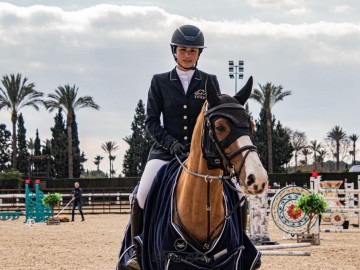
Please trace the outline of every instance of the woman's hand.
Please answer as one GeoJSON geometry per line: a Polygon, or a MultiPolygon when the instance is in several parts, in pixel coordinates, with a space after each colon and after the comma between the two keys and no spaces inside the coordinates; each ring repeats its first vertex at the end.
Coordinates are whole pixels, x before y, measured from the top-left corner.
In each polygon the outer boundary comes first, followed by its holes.
{"type": "Polygon", "coordinates": [[[185,154],[185,146],[182,144],[178,142],[174,142],[170,147],[170,153],[173,155],[179,155],[177,156],[185,154]]]}

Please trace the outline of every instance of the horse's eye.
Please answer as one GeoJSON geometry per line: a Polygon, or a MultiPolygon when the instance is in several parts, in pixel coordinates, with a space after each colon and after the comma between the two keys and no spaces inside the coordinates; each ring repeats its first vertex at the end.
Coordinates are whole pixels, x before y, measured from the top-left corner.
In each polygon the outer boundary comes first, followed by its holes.
{"type": "Polygon", "coordinates": [[[225,126],[221,125],[219,126],[217,126],[216,129],[218,132],[225,132],[226,130],[225,126]]]}

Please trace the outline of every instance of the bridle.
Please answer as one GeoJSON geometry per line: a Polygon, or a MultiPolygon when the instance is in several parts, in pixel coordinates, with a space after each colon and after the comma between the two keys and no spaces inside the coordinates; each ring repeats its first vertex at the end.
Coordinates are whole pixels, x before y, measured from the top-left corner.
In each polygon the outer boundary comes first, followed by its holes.
{"type": "MultiPolygon", "coordinates": [[[[227,117],[227,115],[223,113],[219,112],[223,109],[240,110],[244,110],[244,107],[242,105],[235,103],[224,103],[226,104],[221,104],[209,109],[205,106],[204,117],[204,122],[202,138],[202,145],[207,135],[215,149],[217,154],[219,158],[215,158],[213,163],[217,164],[217,168],[221,168],[227,175],[212,176],[190,171],[185,165],[185,162],[182,162],[178,156],[176,155],[177,160],[184,171],[193,176],[202,178],[206,180],[219,180],[224,183],[234,178],[234,176],[241,186],[240,174],[245,164],[246,159],[251,152],[257,152],[257,147],[254,145],[248,145],[241,147],[237,149],[233,152],[228,155],[224,152],[225,150],[233,141],[230,142],[225,145],[221,145],[221,144],[215,136],[215,133],[211,123],[211,118],[215,116],[220,116],[227,117]],[[230,161],[239,155],[241,155],[245,151],[247,151],[244,156],[239,168],[238,172],[235,171],[235,165],[230,161]],[[208,134],[204,131],[208,128],[208,134]]],[[[208,160],[208,157],[204,153],[204,145],[203,148],[203,154],[204,158],[208,160]]]]}
{"type": "MultiPolygon", "coordinates": [[[[251,152],[257,152],[257,147],[254,145],[247,145],[237,149],[228,155],[225,153],[225,149],[231,145],[234,141],[229,141],[224,144],[222,140],[220,143],[214,134],[215,133],[211,123],[211,118],[216,116],[232,118],[230,114],[224,112],[223,110],[245,110],[242,105],[235,103],[224,103],[226,104],[221,104],[209,109],[205,105],[204,118],[204,123],[202,133],[202,140],[203,156],[212,166],[216,165],[223,170],[227,174],[218,176],[206,175],[191,171],[185,166],[185,162],[182,162],[179,157],[175,155],[180,165],[185,172],[196,177],[203,178],[207,184],[207,203],[206,208],[208,215],[208,228],[207,239],[203,245],[203,248],[207,250],[210,248],[211,237],[231,216],[242,203],[245,199],[244,195],[225,217],[215,228],[211,233],[210,230],[210,213],[211,209],[210,200],[210,183],[214,180],[218,180],[222,183],[227,185],[231,189],[237,193],[242,193],[241,190],[235,187],[233,181],[234,179],[241,186],[240,174],[245,164],[246,159],[251,152]],[[204,143],[205,139],[210,139],[211,144],[215,147],[216,155],[209,156],[207,157],[204,153],[204,143]],[[231,161],[231,160],[246,151],[237,173],[235,170],[235,166],[231,161]]],[[[185,228],[181,221],[177,211],[176,202],[175,205],[175,216],[179,225],[185,233],[186,232],[185,228]]],[[[188,235],[192,240],[194,242],[199,244],[197,240],[188,235]]]]}

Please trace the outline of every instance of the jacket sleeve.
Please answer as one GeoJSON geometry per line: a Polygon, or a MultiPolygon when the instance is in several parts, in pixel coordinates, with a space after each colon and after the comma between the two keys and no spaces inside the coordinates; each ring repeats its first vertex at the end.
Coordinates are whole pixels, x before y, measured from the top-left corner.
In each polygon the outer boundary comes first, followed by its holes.
{"type": "Polygon", "coordinates": [[[163,110],[163,98],[161,94],[160,89],[155,77],[153,77],[149,91],[148,96],[146,112],[146,119],[145,124],[148,131],[151,136],[155,139],[158,144],[166,150],[168,150],[173,143],[177,141],[172,135],[168,134],[168,132],[161,126],[160,117],[163,110]]]}

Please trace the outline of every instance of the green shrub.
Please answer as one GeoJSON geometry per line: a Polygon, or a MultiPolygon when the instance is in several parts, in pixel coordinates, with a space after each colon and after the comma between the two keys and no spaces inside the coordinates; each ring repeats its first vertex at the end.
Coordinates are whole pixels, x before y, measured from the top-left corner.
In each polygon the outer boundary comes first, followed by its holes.
{"type": "Polygon", "coordinates": [[[328,206],[324,199],[320,194],[311,192],[313,193],[311,193],[307,195],[301,195],[297,202],[296,203],[296,207],[295,209],[303,211],[304,213],[305,214],[309,216],[309,219],[307,227],[307,231],[308,235],[310,232],[310,228],[313,218],[325,212],[326,212],[328,206]]]}
{"type": "Polygon", "coordinates": [[[42,200],[43,205],[51,207],[52,214],[52,218],[53,216],[54,209],[56,206],[60,206],[61,200],[61,195],[58,193],[50,193],[46,195],[42,200]]]}

